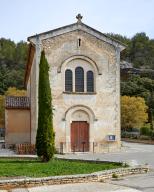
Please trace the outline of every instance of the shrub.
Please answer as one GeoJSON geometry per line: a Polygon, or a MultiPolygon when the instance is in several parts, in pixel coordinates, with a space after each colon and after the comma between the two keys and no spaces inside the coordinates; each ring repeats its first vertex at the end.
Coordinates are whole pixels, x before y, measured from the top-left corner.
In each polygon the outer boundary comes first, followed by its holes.
{"type": "Polygon", "coordinates": [[[145,135],[141,135],[140,138],[142,140],[150,140],[150,137],[145,135]]]}
{"type": "Polygon", "coordinates": [[[113,173],[112,176],[112,178],[118,178],[118,175],[115,173],[113,173]]]}
{"type": "Polygon", "coordinates": [[[140,129],[140,133],[141,135],[150,136],[151,134],[150,124],[146,124],[140,129]]]}
{"type": "Polygon", "coordinates": [[[154,130],[152,130],[151,133],[151,139],[154,140],[154,130]]]}

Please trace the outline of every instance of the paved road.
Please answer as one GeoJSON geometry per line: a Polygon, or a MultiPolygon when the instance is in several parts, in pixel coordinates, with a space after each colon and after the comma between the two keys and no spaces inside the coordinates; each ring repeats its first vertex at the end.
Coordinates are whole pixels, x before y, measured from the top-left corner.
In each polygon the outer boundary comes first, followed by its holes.
{"type": "Polygon", "coordinates": [[[149,173],[144,175],[138,175],[126,177],[121,180],[117,181],[113,181],[110,183],[115,184],[119,186],[122,186],[131,187],[131,188],[139,190],[143,192],[154,192],[154,172],[149,173]]]}
{"type": "Polygon", "coordinates": [[[36,187],[28,189],[15,189],[11,191],[14,192],[69,192],[67,191],[72,192],[140,192],[139,190],[133,189],[127,187],[119,186],[114,184],[96,183],[79,183],[77,184],[72,184],[58,185],[48,186],[36,187]]]}
{"type": "Polygon", "coordinates": [[[88,153],[86,154],[80,153],[65,155],[59,155],[59,157],[66,158],[85,159],[97,160],[116,161],[122,161],[127,162],[131,164],[149,164],[151,168],[154,168],[154,145],[140,144],[135,143],[131,143],[123,142],[123,146],[121,152],[109,153],[103,154],[105,153],[97,154],[88,153]]]}

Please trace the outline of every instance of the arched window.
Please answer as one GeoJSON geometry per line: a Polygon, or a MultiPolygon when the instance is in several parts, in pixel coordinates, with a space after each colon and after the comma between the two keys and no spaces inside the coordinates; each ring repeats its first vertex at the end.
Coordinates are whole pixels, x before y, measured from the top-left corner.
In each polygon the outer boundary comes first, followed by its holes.
{"type": "Polygon", "coordinates": [[[88,71],[87,74],[87,92],[94,92],[94,76],[92,71],[88,71]]]}
{"type": "Polygon", "coordinates": [[[73,90],[72,77],[72,71],[69,69],[68,68],[65,72],[65,91],[70,92],[74,91],[73,90]]]}
{"type": "Polygon", "coordinates": [[[82,67],[77,67],[75,70],[75,91],[78,92],[84,92],[84,71],[82,67]]]}

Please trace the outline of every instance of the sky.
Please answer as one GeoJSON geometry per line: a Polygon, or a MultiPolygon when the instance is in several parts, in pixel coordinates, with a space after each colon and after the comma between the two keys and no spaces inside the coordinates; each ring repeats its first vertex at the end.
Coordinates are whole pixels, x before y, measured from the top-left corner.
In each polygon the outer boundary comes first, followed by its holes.
{"type": "Polygon", "coordinates": [[[127,37],[131,37],[139,32],[145,32],[149,37],[154,39],[154,0],[0,0],[0,37],[8,38],[17,42],[22,40],[26,41],[28,36],[43,32],[67,25],[76,22],[76,16],[79,12],[83,17],[82,22],[104,33],[110,33],[110,32],[127,36],[127,37]]]}

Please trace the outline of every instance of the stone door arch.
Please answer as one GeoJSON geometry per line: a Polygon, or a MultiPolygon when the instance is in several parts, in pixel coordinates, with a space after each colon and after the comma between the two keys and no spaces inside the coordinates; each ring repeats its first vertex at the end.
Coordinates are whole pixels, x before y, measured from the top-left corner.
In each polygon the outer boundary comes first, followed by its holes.
{"type": "Polygon", "coordinates": [[[94,119],[95,119],[94,114],[92,110],[85,106],[74,106],[67,110],[67,111],[65,115],[65,119],[66,123],[65,122],[66,134],[66,150],[67,152],[78,151],[91,151],[91,144],[93,140],[93,135],[92,137],[91,130],[93,129],[94,119]],[[75,147],[77,148],[75,149],[74,147],[75,147]],[[72,145],[76,145],[74,146],[72,145]]]}

